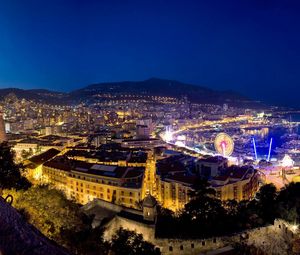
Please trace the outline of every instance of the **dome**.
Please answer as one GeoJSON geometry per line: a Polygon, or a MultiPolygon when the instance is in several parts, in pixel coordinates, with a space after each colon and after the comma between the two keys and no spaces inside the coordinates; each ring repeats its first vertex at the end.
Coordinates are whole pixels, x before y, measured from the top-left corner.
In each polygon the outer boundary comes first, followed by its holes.
{"type": "Polygon", "coordinates": [[[150,194],[146,196],[143,201],[143,207],[150,207],[150,208],[154,207],[157,203],[156,199],[152,196],[150,194]]]}

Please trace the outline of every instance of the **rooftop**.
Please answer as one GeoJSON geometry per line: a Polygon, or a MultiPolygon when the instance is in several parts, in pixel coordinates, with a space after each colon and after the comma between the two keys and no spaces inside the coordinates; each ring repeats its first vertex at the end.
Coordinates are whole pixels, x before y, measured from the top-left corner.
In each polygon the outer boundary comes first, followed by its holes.
{"type": "Polygon", "coordinates": [[[223,169],[219,175],[212,178],[212,185],[215,186],[224,185],[225,181],[227,183],[233,183],[238,181],[247,179],[251,177],[257,171],[251,167],[247,166],[241,166],[243,167],[235,166],[230,166],[230,167],[223,169]],[[221,182],[223,183],[218,183],[221,182]]]}
{"type": "Polygon", "coordinates": [[[132,150],[126,149],[118,150],[120,149],[106,150],[78,150],[72,149],[65,154],[66,156],[71,158],[76,157],[83,157],[89,159],[96,159],[101,162],[111,162],[126,161],[132,163],[145,163],[147,159],[147,154],[143,151],[132,150]]]}
{"type": "Polygon", "coordinates": [[[194,175],[188,175],[185,173],[175,173],[177,174],[169,175],[164,179],[168,181],[168,180],[185,184],[189,186],[194,185],[198,177],[194,175]]]}
{"type": "Polygon", "coordinates": [[[142,167],[130,167],[110,166],[99,164],[88,163],[83,161],[69,159],[66,157],[60,156],[62,157],[57,157],[45,163],[44,166],[70,172],[73,171],[85,173],[95,175],[116,178],[128,179],[142,177],[145,169],[142,167]]]}
{"type": "Polygon", "coordinates": [[[215,157],[203,158],[199,159],[198,162],[214,163],[224,163],[222,162],[227,161],[227,159],[223,157],[219,156],[213,156],[215,157]]]}
{"type": "Polygon", "coordinates": [[[36,165],[40,165],[44,163],[54,157],[60,153],[60,151],[52,148],[38,155],[32,157],[28,159],[30,162],[35,164],[36,165]]]}

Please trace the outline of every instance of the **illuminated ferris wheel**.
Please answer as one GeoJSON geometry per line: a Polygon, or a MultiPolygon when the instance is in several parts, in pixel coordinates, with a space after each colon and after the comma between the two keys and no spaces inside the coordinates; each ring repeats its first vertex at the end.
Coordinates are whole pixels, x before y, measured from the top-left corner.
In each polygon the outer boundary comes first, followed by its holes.
{"type": "Polygon", "coordinates": [[[233,140],[228,134],[224,133],[219,133],[216,137],[214,143],[215,150],[224,157],[228,157],[233,153],[234,147],[234,142],[233,140]]]}

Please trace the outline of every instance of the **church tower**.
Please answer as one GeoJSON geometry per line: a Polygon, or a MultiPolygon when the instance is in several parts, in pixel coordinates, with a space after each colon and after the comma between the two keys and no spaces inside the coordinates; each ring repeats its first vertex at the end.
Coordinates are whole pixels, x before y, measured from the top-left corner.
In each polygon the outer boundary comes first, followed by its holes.
{"type": "Polygon", "coordinates": [[[143,216],[144,220],[151,222],[156,222],[157,212],[157,202],[155,198],[149,194],[144,198],[143,203],[143,216]]]}

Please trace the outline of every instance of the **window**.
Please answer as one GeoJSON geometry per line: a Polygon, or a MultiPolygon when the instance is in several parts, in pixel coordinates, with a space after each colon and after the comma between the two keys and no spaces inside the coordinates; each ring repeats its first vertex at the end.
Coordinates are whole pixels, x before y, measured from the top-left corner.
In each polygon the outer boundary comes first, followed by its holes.
{"type": "Polygon", "coordinates": [[[233,191],[234,195],[234,199],[237,200],[237,186],[234,186],[234,190],[233,191]]]}
{"type": "Polygon", "coordinates": [[[180,250],[183,250],[183,245],[181,245],[180,248],[180,250]]]}

